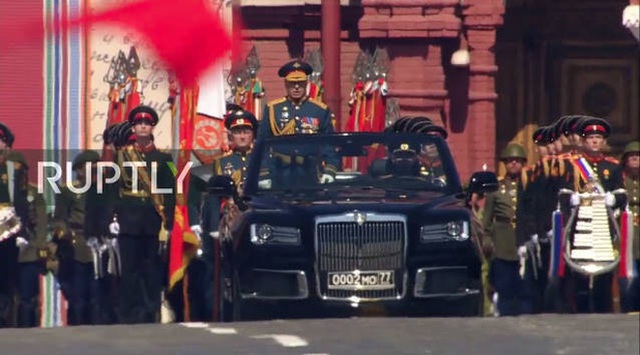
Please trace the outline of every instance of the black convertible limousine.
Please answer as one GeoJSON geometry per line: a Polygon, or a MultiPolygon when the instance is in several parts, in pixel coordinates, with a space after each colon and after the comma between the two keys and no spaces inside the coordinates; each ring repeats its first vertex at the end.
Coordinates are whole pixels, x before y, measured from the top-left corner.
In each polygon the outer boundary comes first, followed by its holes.
{"type": "Polygon", "coordinates": [[[220,320],[227,321],[251,318],[254,313],[277,310],[346,308],[350,309],[376,305],[392,312],[396,310],[411,314],[448,305],[452,315],[479,315],[482,307],[481,262],[476,241],[470,230],[470,213],[464,204],[464,192],[452,157],[446,142],[439,137],[422,134],[390,133],[337,133],[330,135],[307,135],[275,137],[257,142],[249,167],[249,175],[240,193],[229,176],[215,176],[209,183],[209,193],[229,199],[233,218],[225,218],[216,249],[218,264],[216,279],[216,312],[220,320]],[[328,181],[322,177],[329,171],[333,178],[328,181]]]}

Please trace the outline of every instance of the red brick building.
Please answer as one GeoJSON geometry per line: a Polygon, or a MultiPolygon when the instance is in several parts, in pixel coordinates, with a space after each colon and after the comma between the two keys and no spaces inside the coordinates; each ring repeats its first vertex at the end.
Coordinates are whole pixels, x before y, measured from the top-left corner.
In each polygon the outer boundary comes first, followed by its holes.
{"type": "MultiPolygon", "coordinates": [[[[463,178],[486,163],[494,166],[496,153],[510,141],[517,141],[531,148],[530,135],[537,125],[550,123],[562,114],[583,113],[607,117],[615,128],[611,143],[614,151],[638,135],[638,43],[622,24],[622,12],[629,0],[367,0],[341,0],[341,108],[333,108],[344,123],[348,116],[348,96],[352,86],[351,77],[356,58],[360,52],[380,46],[387,49],[391,62],[388,76],[390,96],[396,98],[403,114],[426,114],[446,127],[450,134],[449,140],[463,178]],[[469,46],[471,65],[459,67],[451,65],[451,56],[456,50],[469,46]]],[[[256,45],[262,66],[259,75],[264,81],[268,100],[280,96],[284,90],[282,82],[275,72],[288,59],[303,56],[306,50],[320,47],[321,31],[321,9],[319,0],[243,0],[241,9],[247,45],[256,45]]]]}

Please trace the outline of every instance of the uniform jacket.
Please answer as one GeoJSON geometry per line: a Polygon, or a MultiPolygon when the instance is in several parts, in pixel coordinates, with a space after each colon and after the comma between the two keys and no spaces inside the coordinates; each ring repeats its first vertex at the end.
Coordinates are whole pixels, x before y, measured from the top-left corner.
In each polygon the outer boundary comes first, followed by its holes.
{"type": "Polygon", "coordinates": [[[39,260],[38,251],[46,247],[47,241],[47,235],[48,219],[46,206],[46,202],[42,194],[38,194],[36,186],[28,185],[27,197],[29,217],[26,221],[26,233],[22,235],[29,243],[24,249],[20,251],[18,258],[18,262],[34,262],[39,260]]]}
{"type": "Polygon", "coordinates": [[[523,185],[521,179],[512,179],[508,177],[500,178],[498,191],[488,194],[485,203],[483,219],[483,225],[485,229],[485,234],[492,239],[494,247],[494,257],[498,259],[509,260],[518,260],[517,253],[517,247],[519,244],[516,236],[517,210],[522,197],[523,185]]]}
{"type": "Polygon", "coordinates": [[[640,189],[640,179],[637,177],[634,178],[623,173],[624,177],[624,187],[627,192],[627,196],[628,206],[630,213],[633,213],[634,229],[634,259],[640,259],[640,189]]]}
{"type": "MultiPolygon", "coordinates": [[[[139,185],[137,194],[132,188],[131,167],[123,168],[122,161],[117,162],[123,174],[126,172],[129,176],[122,176],[119,180],[114,206],[114,213],[120,226],[120,233],[134,235],[158,235],[162,226],[163,218],[157,211],[149,192],[139,185]]],[[[160,194],[162,201],[161,205],[165,223],[164,227],[168,231],[172,230],[175,210],[175,178],[169,165],[172,161],[171,155],[153,148],[143,152],[131,145],[124,148],[128,150],[129,155],[135,157],[134,151],[138,152],[140,159],[146,163],[146,172],[152,176],[152,162],[157,163],[157,189],[171,189],[171,193],[164,193],[160,194]]]]}

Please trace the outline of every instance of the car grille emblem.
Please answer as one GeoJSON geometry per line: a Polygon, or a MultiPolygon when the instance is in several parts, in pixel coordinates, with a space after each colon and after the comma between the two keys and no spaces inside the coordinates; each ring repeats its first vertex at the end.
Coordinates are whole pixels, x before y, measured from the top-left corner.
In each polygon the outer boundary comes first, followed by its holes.
{"type": "Polygon", "coordinates": [[[360,226],[361,226],[365,223],[367,218],[365,213],[357,212],[355,212],[354,215],[354,221],[360,226]]]}

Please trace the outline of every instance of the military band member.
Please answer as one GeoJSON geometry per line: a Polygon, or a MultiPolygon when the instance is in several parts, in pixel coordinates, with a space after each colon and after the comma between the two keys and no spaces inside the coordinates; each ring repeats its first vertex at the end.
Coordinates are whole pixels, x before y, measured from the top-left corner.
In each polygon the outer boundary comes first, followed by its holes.
{"type": "Polygon", "coordinates": [[[519,207],[522,203],[521,199],[523,191],[527,183],[526,172],[522,170],[527,158],[524,148],[517,144],[509,144],[502,153],[500,159],[505,163],[507,174],[499,179],[499,190],[488,195],[485,204],[483,223],[485,234],[491,238],[494,246],[494,258],[491,265],[491,281],[498,296],[497,306],[499,314],[503,316],[519,314],[523,312],[529,312],[529,307],[523,304],[521,294],[521,278],[519,274],[519,254],[527,253],[520,248],[524,243],[516,234],[516,226],[519,207]]]}
{"type": "MultiPolygon", "coordinates": [[[[23,233],[16,237],[15,243],[19,250],[18,261],[18,306],[17,323],[18,327],[37,327],[37,321],[36,317],[38,312],[39,278],[40,274],[44,272],[43,251],[46,247],[47,227],[48,218],[46,208],[46,203],[42,194],[37,193],[37,187],[30,184],[27,187],[27,198],[29,213],[29,220],[23,221],[24,225],[23,233]]],[[[26,172],[28,168],[26,160],[22,154],[12,151],[7,159],[23,166],[26,172]]]]}
{"type": "MultiPolygon", "coordinates": [[[[320,134],[331,133],[335,131],[332,121],[332,114],[324,103],[312,99],[307,96],[307,90],[308,76],[314,71],[309,64],[298,60],[294,60],[282,66],[277,74],[284,79],[287,96],[269,102],[265,107],[258,138],[263,139],[273,136],[301,134],[320,134]]],[[[340,164],[340,160],[331,152],[325,152],[323,162],[317,162],[310,159],[289,159],[277,160],[274,167],[287,182],[280,182],[284,184],[299,182],[306,179],[300,177],[297,173],[318,174],[318,182],[323,183],[332,183],[335,179],[335,174],[340,164]]],[[[302,156],[308,156],[302,151],[302,156]]]]}
{"type": "Polygon", "coordinates": [[[119,181],[119,191],[115,205],[113,221],[110,225],[110,231],[117,236],[120,253],[122,274],[119,287],[120,295],[118,304],[121,321],[125,323],[135,323],[156,322],[160,308],[161,292],[164,272],[160,270],[160,257],[161,243],[168,243],[168,232],[172,230],[175,206],[175,178],[170,168],[172,161],[171,155],[160,151],[155,147],[152,137],[153,129],[158,122],[158,115],[153,108],[146,106],[138,106],[129,113],[128,121],[133,125],[133,132],[136,136],[136,140],[133,144],[125,146],[117,152],[117,161],[122,175],[119,181]],[[127,167],[127,162],[143,166],[138,168],[127,167]],[[135,182],[134,176],[137,176],[137,186],[133,186],[135,182]],[[137,174],[133,175],[133,169],[137,169],[137,174]],[[152,185],[152,178],[158,183],[152,185]]]}
{"type": "Polygon", "coordinates": [[[18,249],[16,245],[15,236],[24,234],[24,226],[17,221],[29,221],[27,194],[27,177],[26,166],[8,159],[15,137],[9,128],[0,122],[0,210],[6,222],[0,225],[0,328],[12,325],[13,303],[15,287],[15,277],[17,270],[18,249]]]}
{"type": "MultiPolygon", "coordinates": [[[[621,161],[623,168],[623,179],[624,187],[627,193],[628,208],[629,212],[633,214],[633,257],[636,271],[640,269],[640,142],[637,141],[627,144],[623,153],[621,161]]],[[[637,276],[628,281],[628,284],[621,288],[624,291],[622,301],[623,310],[628,312],[635,311],[640,311],[640,280],[637,276]]]]}
{"type": "Polygon", "coordinates": [[[241,108],[241,107],[229,107],[225,120],[225,124],[231,144],[231,151],[215,160],[212,164],[192,169],[189,193],[189,220],[192,231],[201,237],[202,245],[202,254],[200,258],[193,261],[189,267],[192,283],[196,285],[192,289],[191,302],[192,320],[205,321],[211,321],[213,316],[214,286],[214,270],[215,264],[213,238],[219,236],[219,226],[221,214],[221,202],[219,198],[205,194],[209,178],[215,175],[227,175],[233,179],[240,192],[246,179],[249,161],[258,127],[258,121],[252,113],[241,108]],[[207,174],[198,174],[201,169],[209,170],[207,174]]]}
{"type": "MultiPolygon", "coordinates": [[[[615,197],[611,192],[623,187],[622,176],[622,168],[617,160],[604,154],[607,139],[610,133],[610,125],[604,119],[593,117],[585,117],[582,121],[579,130],[581,137],[582,155],[571,160],[572,164],[568,171],[565,186],[575,192],[570,199],[570,205],[577,207],[580,203],[579,193],[587,192],[591,193],[596,192],[605,194],[605,204],[612,209],[619,208],[623,200],[615,197]],[[590,173],[587,169],[591,169],[591,176],[586,175],[590,173]]],[[[569,270],[568,282],[572,287],[567,294],[572,310],[579,312],[592,311],[589,292],[579,292],[589,289],[589,279],[569,270]]],[[[612,273],[606,273],[595,278],[593,288],[594,312],[608,312],[612,310],[613,303],[612,286],[612,273]]]]}

